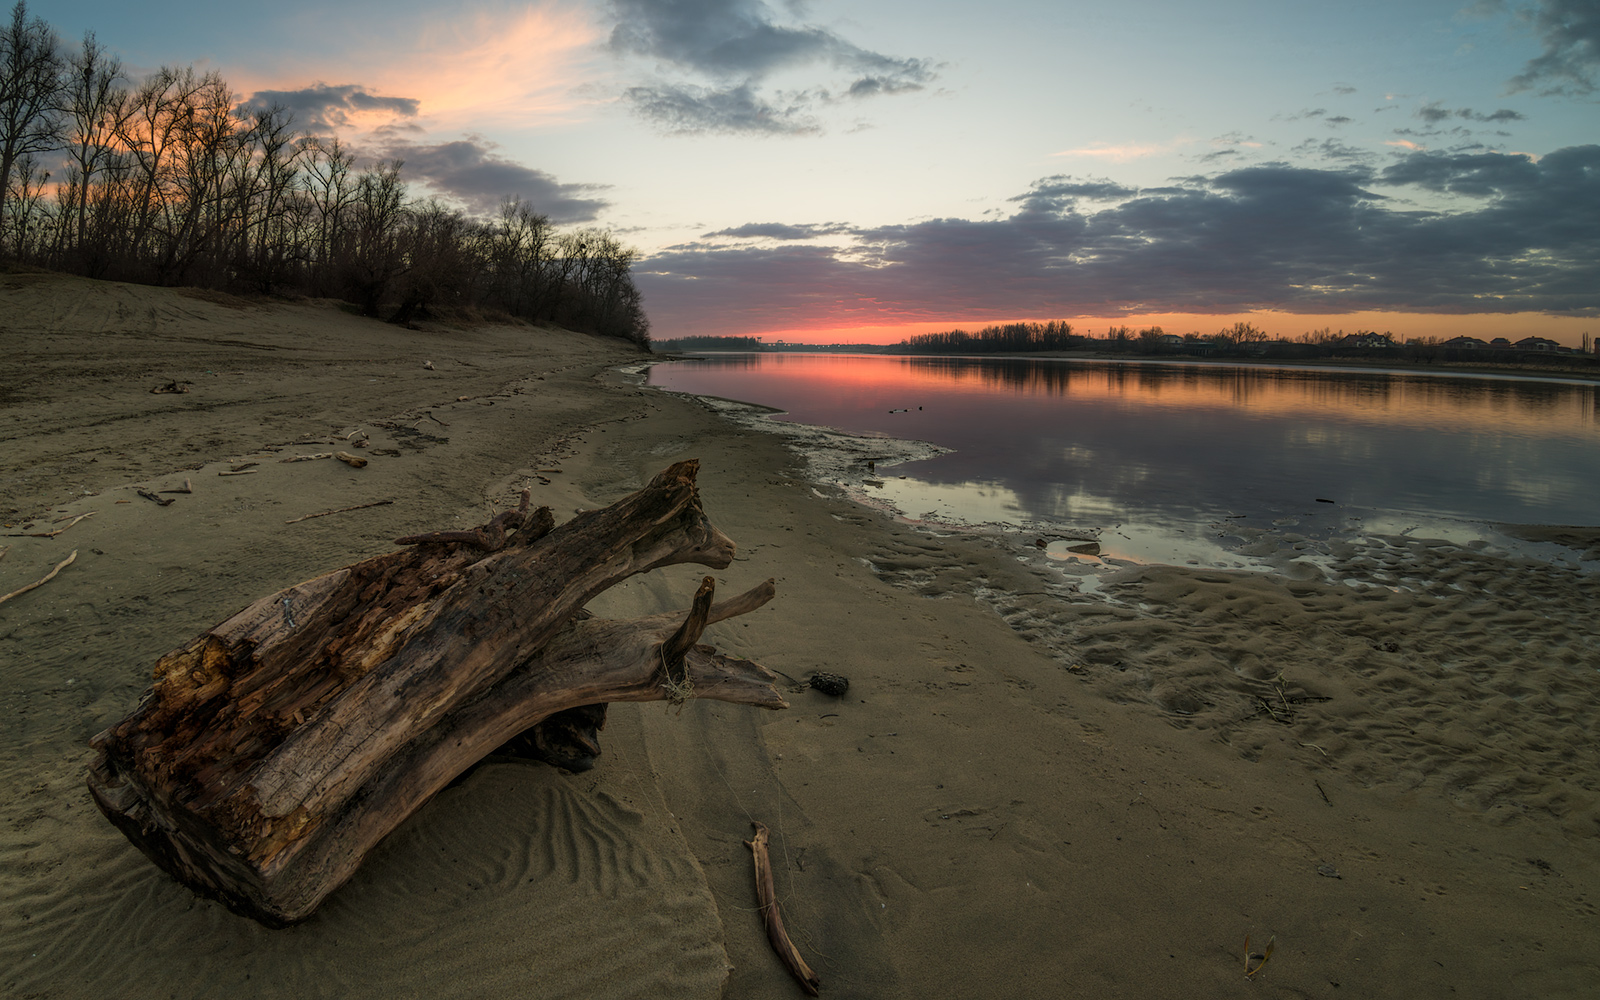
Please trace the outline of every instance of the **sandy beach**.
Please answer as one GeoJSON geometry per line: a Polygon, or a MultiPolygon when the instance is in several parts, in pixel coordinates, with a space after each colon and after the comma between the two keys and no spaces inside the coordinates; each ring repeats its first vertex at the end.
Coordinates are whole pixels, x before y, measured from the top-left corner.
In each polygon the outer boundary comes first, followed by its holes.
{"type": "MultiPolygon", "coordinates": [[[[747,840],[754,820],[768,825],[784,919],[828,997],[1576,997],[1600,995],[1600,581],[1565,564],[1434,539],[1372,538],[1340,550],[1332,575],[1245,574],[1155,566],[1124,569],[1084,594],[994,537],[909,525],[812,483],[785,439],[732,422],[695,400],[644,389],[619,369],[649,360],[625,342],[527,326],[390,327],[321,302],[282,303],[17,273],[0,276],[0,595],[36,581],[76,551],[57,577],[0,608],[0,995],[23,997],[793,997],[801,994],[768,947],[756,906],[747,840]],[[405,533],[479,525],[527,487],[558,519],[622,498],[672,462],[698,457],[704,508],[741,553],[716,579],[729,594],[776,577],[776,601],[708,632],[706,641],[779,671],[790,709],[774,712],[714,702],[612,705],[598,766],[580,775],[521,761],[489,760],[413,815],[308,922],[274,932],[193,895],[154,866],[99,814],[83,784],[91,737],[133,711],[156,659],[262,595],[389,548],[405,533]],[[360,439],[367,466],[283,459],[348,447],[360,439]],[[842,699],[799,683],[818,669],[850,678],[842,699]],[[1246,980],[1248,951],[1272,956],[1246,980]]],[[[602,614],[633,615],[686,608],[703,571],[690,565],[631,579],[590,605],[602,614]]],[[[1592,552],[1596,530],[1556,526],[1529,537],[1592,552]]]]}

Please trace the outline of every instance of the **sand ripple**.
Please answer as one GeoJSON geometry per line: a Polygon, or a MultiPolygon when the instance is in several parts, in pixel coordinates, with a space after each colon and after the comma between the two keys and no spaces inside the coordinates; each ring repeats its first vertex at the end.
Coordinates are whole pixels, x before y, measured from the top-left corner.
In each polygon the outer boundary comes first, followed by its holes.
{"type": "Polygon", "coordinates": [[[1104,699],[1159,713],[1173,725],[1225,743],[1253,761],[1269,751],[1293,753],[1312,769],[1333,768],[1362,783],[1404,790],[1425,786],[1496,823],[1531,813],[1553,818],[1571,832],[1600,836],[1600,676],[1600,646],[1591,619],[1600,599],[1600,577],[1564,560],[1548,562],[1411,537],[1366,538],[1336,548],[1329,569],[1333,579],[1295,580],[1276,575],[1154,566],[1118,572],[1092,596],[1040,575],[998,579],[974,569],[995,561],[960,558],[963,546],[995,544],[992,540],[903,536],[870,559],[882,575],[930,595],[966,590],[990,603],[1020,635],[1042,646],[1104,699]]]}
{"type": "Polygon", "coordinates": [[[41,996],[527,996],[714,997],[728,969],[716,909],[697,865],[652,828],[648,817],[605,791],[592,792],[548,767],[504,762],[487,765],[444,793],[382,844],[369,862],[304,925],[274,932],[196,898],[152,867],[80,797],[66,816],[11,827],[0,846],[0,882],[10,894],[0,904],[11,919],[0,950],[0,993],[41,996]]]}

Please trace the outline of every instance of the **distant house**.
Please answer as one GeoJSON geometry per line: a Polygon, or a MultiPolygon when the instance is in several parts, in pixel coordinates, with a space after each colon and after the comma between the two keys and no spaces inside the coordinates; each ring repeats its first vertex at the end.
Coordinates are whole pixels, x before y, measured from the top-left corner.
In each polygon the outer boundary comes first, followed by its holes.
{"type": "Polygon", "coordinates": [[[1487,349],[1490,345],[1481,339],[1467,336],[1459,336],[1443,342],[1440,346],[1447,348],[1460,349],[1487,349]]]}
{"type": "Polygon", "coordinates": [[[1180,347],[1184,346],[1186,342],[1183,336],[1175,334],[1163,334],[1158,337],[1157,341],[1159,345],[1167,347],[1180,347]]]}
{"type": "Polygon", "coordinates": [[[1363,332],[1355,334],[1348,335],[1338,342],[1339,346],[1347,348],[1374,349],[1393,349],[1399,347],[1393,341],[1389,335],[1372,332],[1363,332]]]}
{"type": "Polygon", "coordinates": [[[1512,348],[1511,342],[1507,339],[1503,337],[1497,337],[1492,340],[1489,345],[1490,349],[1507,350],[1512,348]]]}
{"type": "Polygon", "coordinates": [[[1521,350],[1548,351],[1557,351],[1562,348],[1559,343],[1549,339],[1532,336],[1516,342],[1515,347],[1521,350]]]}

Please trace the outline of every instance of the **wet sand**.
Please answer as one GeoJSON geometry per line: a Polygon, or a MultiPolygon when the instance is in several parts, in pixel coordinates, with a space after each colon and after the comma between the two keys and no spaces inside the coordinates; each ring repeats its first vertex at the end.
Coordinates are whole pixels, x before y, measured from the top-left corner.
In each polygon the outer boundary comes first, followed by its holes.
{"type": "MultiPolygon", "coordinates": [[[[1594,576],[1538,559],[1414,538],[1366,539],[1339,552],[1334,573],[1307,577],[1128,567],[1088,594],[997,538],[904,524],[812,483],[784,440],[737,425],[697,402],[641,389],[611,369],[641,360],[627,345],[530,327],[399,330],[320,304],[261,304],[57,277],[1,275],[0,288],[0,516],[7,534],[49,531],[93,511],[54,538],[0,537],[0,594],[37,580],[74,550],[78,559],[47,584],[0,607],[0,994],[22,996],[792,997],[799,994],[762,935],[745,840],[753,819],[769,825],[785,921],[829,996],[1194,997],[1247,988],[1264,996],[1586,996],[1600,980],[1600,660],[1594,576]],[[98,814],[83,785],[89,738],[133,709],[156,658],[263,594],[389,547],[403,533],[478,524],[527,485],[558,517],[618,499],[673,461],[699,457],[705,509],[742,551],[717,582],[727,593],[776,576],[779,598],[760,611],[712,628],[706,640],[782,673],[792,708],[777,713],[710,702],[613,706],[598,767],[580,776],[523,762],[489,761],[416,813],[313,918],[273,932],[192,895],[156,869],[98,814]],[[339,447],[366,434],[368,467],[280,459],[339,447]],[[848,676],[850,693],[835,699],[798,684],[816,669],[848,676]],[[1245,940],[1271,960],[1246,984],[1245,940]],[[383,500],[394,502],[288,524],[294,517],[383,500]],[[150,393],[177,380],[188,393],[150,393]]],[[[702,570],[678,566],[619,586],[590,605],[606,615],[686,608],[702,570]]],[[[1592,529],[1540,536],[1592,548],[1592,529]]]]}

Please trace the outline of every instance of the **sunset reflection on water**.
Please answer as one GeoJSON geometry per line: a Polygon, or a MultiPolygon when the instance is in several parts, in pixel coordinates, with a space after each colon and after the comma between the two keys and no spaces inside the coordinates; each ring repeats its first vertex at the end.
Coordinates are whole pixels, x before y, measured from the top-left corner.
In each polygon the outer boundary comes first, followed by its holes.
{"type": "Polygon", "coordinates": [[[785,411],[777,419],[933,442],[954,451],[893,470],[909,479],[897,488],[913,506],[939,494],[966,494],[987,509],[962,513],[959,499],[924,512],[980,520],[1104,520],[1119,513],[1178,523],[1219,516],[1306,517],[1333,513],[1316,502],[1332,500],[1342,509],[1521,523],[1593,523],[1593,498],[1600,493],[1600,421],[1594,384],[1551,380],[1325,368],[1206,364],[785,354],[714,356],[654,367],[649,382],[672,390],[749,401],[785,411]]]}

